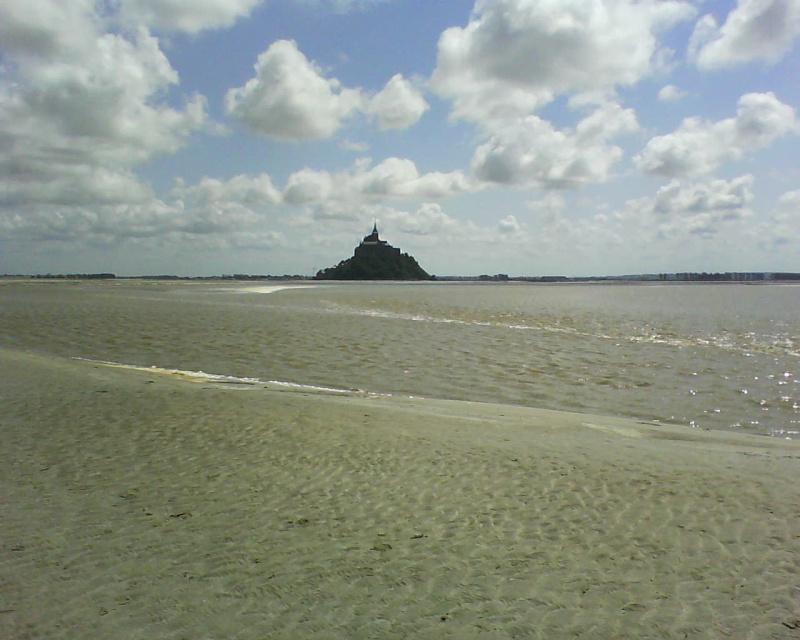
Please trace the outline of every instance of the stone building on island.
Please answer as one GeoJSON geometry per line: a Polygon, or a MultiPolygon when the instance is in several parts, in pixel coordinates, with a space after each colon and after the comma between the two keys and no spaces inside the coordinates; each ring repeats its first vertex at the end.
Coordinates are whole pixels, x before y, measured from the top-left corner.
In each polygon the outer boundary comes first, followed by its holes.
{"type": "Polygon", "coordinates": [[[434,279],[421,268],[414,258],[380,238],[376,222],[372,232],[363,238],[361,242],[355,249],[353,256],[333,267],[319,271],[314,277],[318,280],[429,280],[434,279]]]}

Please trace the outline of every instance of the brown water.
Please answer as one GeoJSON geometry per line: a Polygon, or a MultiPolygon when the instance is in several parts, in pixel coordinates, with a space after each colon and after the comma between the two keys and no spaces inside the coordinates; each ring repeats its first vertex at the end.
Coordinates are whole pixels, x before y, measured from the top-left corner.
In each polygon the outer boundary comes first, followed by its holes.
{"type": "Polygon", "coordinates": [[[53,281],[0,281],[0,344],[64,356],[328,387],[514,404],[612,415],[785,437],[800,437],[800,285],[623,284],[341,283],[271,290],[261,285],[205,282],[53,281]]]}

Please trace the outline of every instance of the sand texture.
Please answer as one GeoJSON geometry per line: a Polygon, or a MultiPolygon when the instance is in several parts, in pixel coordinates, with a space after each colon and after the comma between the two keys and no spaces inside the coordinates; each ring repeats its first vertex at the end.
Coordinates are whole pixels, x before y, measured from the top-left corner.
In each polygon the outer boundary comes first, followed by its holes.
{"type": "Polygon", "coordinates": [[[340,396],[210,382],[0,350],[0,579],[0,638],[161,639],[366,638],[691,638],[800,638],[800,490],[800,443],[782,440],[648,425],[624,420],[501,406],[386,397],[340,396]]]}

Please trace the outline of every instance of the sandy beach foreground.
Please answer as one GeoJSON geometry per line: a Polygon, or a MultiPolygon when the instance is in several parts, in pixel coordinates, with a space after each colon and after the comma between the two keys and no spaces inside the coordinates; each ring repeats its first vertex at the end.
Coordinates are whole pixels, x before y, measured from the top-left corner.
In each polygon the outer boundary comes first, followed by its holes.
{"type": "Polygon", "coordinates": [[[0,539],[2,563],[0,638],[244,638],[800,638],[800,491],[800,442],[651,425],[625,420],[503,406],[389,397],[340,396],[250,385],[233,385],[0,350],[0,539]]]}

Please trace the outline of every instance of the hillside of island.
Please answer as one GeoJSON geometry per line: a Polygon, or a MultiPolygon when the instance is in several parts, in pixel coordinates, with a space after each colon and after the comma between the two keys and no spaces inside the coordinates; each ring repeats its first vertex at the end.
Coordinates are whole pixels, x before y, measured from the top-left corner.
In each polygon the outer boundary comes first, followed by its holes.
{"type": "Polygon", "coordinates": [[[365,237],[356,248],[353,256],[332,267],[321,270],[315,275],[314,279],[319,280],[429,280],[434,279],[417,263],[416,259],[385,241],[380,239],[376,222],[371,233],[365,237]]]}

